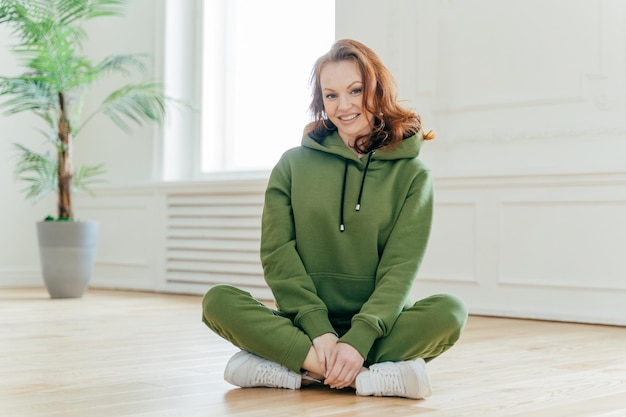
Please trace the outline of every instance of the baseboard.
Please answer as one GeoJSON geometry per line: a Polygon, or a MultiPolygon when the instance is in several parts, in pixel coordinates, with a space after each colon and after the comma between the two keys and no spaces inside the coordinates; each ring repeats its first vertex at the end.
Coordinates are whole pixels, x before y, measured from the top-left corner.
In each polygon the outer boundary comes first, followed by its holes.
{"type": "Polygon", "coordinates": [[[40,286],[44,285],[41,271],[37,268],[0,268],[0,288],[15,287],[21,287],[40,286]]]}

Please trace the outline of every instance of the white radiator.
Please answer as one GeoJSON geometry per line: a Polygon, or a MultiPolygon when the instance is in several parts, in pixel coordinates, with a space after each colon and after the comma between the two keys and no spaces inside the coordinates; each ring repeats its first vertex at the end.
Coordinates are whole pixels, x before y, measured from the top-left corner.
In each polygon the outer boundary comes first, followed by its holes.
{"type": "Polygon", "coordinates": [[[190,284],[198,284],[210,286],[223,283],[230,284],[249,291],[257,296],[270,294],[264,281],[259,255],[264,186],[253,187],[243,190],[230,187],[226,184],[218,183],[204,192],[180,193],[168,193],[166,197],[165,276],[166,285],[183,286],[190,284]]]}

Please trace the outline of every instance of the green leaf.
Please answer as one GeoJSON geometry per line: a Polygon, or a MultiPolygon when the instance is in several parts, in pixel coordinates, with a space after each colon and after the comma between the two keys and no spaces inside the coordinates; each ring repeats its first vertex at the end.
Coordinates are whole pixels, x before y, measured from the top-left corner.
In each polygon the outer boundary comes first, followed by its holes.
{"type": "Polygon", "coordinates": [[[25,194],[27,199],[37,202],[50,193],[56,191],[57,187],[57,165],[55,160],[46,155],[39,154],[19,144],[15,144],[19,159],[16,165],[15,174],[18,179],[25,182],[29,185],[22,190],[25,194]]]}
{"type": "Polygon", "coordinates": [[[82,191],[87,193],[92,196],[94,196],[94,194],[90,188],[93,184],[101,183],[105,182],[100,178],[106,171],[104,168],[104,164],[100,164],[93,166],[82,166],[74,173],[73,184],[74,191],[82,191]]]}
{"type": "Polygon", "coordinates": [[[163,93],[162,84],[153,82],[146,82],[142,83],[127,85],[111,93],[104,101],[100,109],[105,114],[109,117],[123,130],[127,132],[131,130],[126,120],[136,123],[141,126],[143,122],[150,121],[160,123],[164,120],[166,113],[166,107],[165,102],[167,98],[163,93]]]}
{"type": "Polygon", "coordinates": [[[0,77],[0,96],[8,95],[12,97],[0,104],[5,109],[4,113],[8,115],[14,114],[26,111],[31,111],[45,120],[49,127],[53,127],[54,123],[53,118],[56,111],[55,94],[50,90],[49,85],[27,77],[18,77],[12,78],[0,77]]]}
{"type": "Polygon", "coordinates": [[[94,69],[94,72],[101,73],[107,72],[114,73],[119,73],[125,75],[131,75],[133,69],[143,72],[147,69],[140,55],[136,54],[117,54],[115,55],[111,55],[102,60],[94,69]]]}
{"type": "Polygon", "coordinates": [[[64,24],[68,24],[80,20],[88,20],[105,16],[121,16],[125,2],[122,0],[92,0],[88,1],[82,0],[64,0],[56,2],[56,9],[59,15],[59,21],[64,24]]]}

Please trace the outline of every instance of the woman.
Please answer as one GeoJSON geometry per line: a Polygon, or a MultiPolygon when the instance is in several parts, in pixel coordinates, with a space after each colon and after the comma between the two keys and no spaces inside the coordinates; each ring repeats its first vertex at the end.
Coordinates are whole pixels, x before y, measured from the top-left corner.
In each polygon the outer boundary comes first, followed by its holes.
{"type": "Polygon", "coordinates": [[[262,223],[261,256],[266,281],[273,293],[277,307],[275,311],[254,300],[248,293],[227,285],[214,286],[203,299],[203,320],[212,330],[242,349],[226,365],[225,380],[239,387],[267,386],[297,389],[310,383],[323,383],[333,388],[355,387],[357,395],[398,396],[419,399],[431,394],[425,364],[451,347],[458,339],[467,319],[467,309],[457,297],[441,294],[412,303],[408,297],[426,248],[432,221],[433,190],[431,173],[417,157],[423,140],[434,139],[434,132],[423,133],[419,115],[398,105],[394,78],[371,49],[354,40],[339,40],[315,63],[311,80],[313,97],[310,109],[315,119],[307,128],[300,147],[287,151],[273,169],[266,191],[262,223]]]}

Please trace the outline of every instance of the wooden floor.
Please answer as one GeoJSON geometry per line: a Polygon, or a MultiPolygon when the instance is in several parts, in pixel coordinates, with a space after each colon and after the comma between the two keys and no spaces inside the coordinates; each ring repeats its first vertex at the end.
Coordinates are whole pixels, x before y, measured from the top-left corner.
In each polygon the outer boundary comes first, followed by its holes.
{"type": "Polygon", "coordinates": [[[297,391],[263,388],[242,390],[223,381],[222,374],[226,361],[238,350],[213,334],[201,322],[200,297],[100,290],[90,290],[82,299],[50,300],[44,289],[0,289],[0,417],[47,417],[248,416],[322,416],[535,417],[626,417],[626,328],[493,318],[471,316],[461,341],[453,349],[428,365],[433,391],[433,397],[419,401],[396,398],[357,397],[351,390],[335,391],[323,388],[310,388],[297,391]]]}

